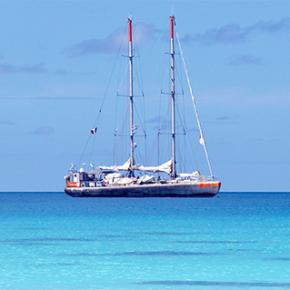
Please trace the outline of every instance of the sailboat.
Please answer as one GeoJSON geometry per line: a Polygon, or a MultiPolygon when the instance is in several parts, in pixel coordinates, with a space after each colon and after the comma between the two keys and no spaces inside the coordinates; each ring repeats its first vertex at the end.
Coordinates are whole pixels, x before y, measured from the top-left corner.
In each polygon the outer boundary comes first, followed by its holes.
{"type": "MultiPolygon", "coordinates": [[[[177,173],[176,166],[176,142],[175,101],[175,71],[174,30],[174,16],[170,16],[170,40],[171,94],[171,159],[163,164],[156,166],[146,166],[135,164],[134,155],[134,138],[135,128],[133,120],[133,58],[132,35],[132,19],[128,19],[129,41],[129,58],[130,124],[129,133],[130,139],[130,159],[120,166],[99,166],[98,170],[87,172],[83,169],[77,170],[72,166],[65,178],[66,182],[65,193],[73,197],[214,197],[219,191],[221,184],[213,175],[204,139],[203,133],[199,119],[186,68],[185,69],[195,112],[200,135],[199,143],[203,146],[211,175],[208,179],[197,171],[190,173],[177,173]],[[161,173],[171,176],[167,179],[159,179],[155,180],[155,176],[151,173],[161,173]],[[152,174],[139,177],[135,177],[135,172],[149,172],[152,174]],[[126,175],[122,174],[125,170],[126,175]]],[[[180,46],[182,58],[183,54],[180,46]]]]}

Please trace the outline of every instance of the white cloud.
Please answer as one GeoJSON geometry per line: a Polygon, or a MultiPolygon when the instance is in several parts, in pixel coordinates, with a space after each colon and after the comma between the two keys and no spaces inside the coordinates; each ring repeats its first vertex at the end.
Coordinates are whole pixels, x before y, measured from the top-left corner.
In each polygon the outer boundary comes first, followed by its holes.
{"type": "Polygon", "coordinates": [[[279,21],[272,21],[274,20],[266,21],[260,21],[254,25],[243,28],[238,24],[228,24],[220,28],[216,28],[210,29],[203,33],[189,34],[184,37],[181,41],[190,43],[194,42],[199,43],[204,45],[225,44],[235,44],[247,41],[246,40],[247,36],[255,32],[274,34],[288,32],[290,31],[290,18],[286,18],[279,21]]]}
{"type": "MultiPolygon", "coordinates": [[[[107,38],[101,39],[96,39],[94,38],[82,41],[63,51],[70,57],[76,57],[88,54],[109,54],[118,52],[119,50],[124,51],[128,48],[127,41],[128,37],[127,28],[119,28],[111,33],[107,38]]],[[[155,32],[157,31],[154,26],[142,23],[136,23],[133,27],[133,45],[139,45],[152,39],[155,32]]]]}
{"type": "Polygon", "coordinates": [[[241,65],[245,64],[254,65],[262,65],[263,63],[262,59],[254,56],[248,55],[240,55],[238,56],[233,56],[229,61],[230,64],[233,65],[241,65]]]}
{"type": "Polygon", "coordinates": [[[12,121],[2,120],[0,120],[0,125],[15,125],[16,123],[12,121]]]}
{"type": "Polygon", "coordinates": [[[49,126],[43,126],[36,128],[32,133],[32,134],[37,135],[44,135],[51,134],[55,131],[54,128],[53,128],[49,126]]]}
{"type": "Polygon", "coordinates": [[[42,63],[40,63],[36,65],[20,65],[20,66],[8,64],[0,64],[0,74],[21,73],[44,73],[48,71],[44,68],[44,64],[42,63]]]}

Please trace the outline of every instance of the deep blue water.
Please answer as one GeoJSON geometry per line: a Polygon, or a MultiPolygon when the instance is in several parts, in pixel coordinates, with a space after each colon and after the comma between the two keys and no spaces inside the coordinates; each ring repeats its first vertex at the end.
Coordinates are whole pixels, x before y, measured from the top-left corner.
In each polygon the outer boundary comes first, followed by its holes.
{"type": "Polygon", "coordinates": [[[290,289],[290,193],[221,193],[215,198],[80,198],[72,198],[62,193],[0,193],[0,289],[143,289],[290,289]]]}

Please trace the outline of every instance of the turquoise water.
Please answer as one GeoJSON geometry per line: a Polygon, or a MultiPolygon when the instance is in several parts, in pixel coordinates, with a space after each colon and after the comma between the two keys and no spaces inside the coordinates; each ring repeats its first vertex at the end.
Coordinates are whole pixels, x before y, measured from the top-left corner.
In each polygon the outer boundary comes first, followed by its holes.
{"type": "Polygon", "coordinates": [[[216,198],[143,198],[139,199],[121,198],[83,198],[71,198],[62,193],[0,193],[0,289],[156,289],[290,289],[290,193],[220,193],[216,198]]]}

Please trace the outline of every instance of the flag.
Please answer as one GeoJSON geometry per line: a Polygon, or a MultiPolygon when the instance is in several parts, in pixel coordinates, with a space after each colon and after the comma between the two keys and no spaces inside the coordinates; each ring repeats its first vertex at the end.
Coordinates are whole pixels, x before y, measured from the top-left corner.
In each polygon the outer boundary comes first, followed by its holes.
{"type": "Polygon", "coordinates": [[[91,130],[92,135],[93,133],[94,135],[97,131],[97,127],[91,130]]]}

